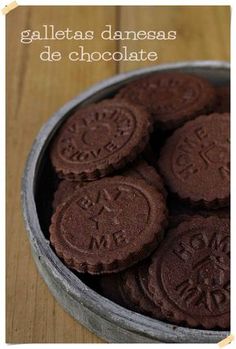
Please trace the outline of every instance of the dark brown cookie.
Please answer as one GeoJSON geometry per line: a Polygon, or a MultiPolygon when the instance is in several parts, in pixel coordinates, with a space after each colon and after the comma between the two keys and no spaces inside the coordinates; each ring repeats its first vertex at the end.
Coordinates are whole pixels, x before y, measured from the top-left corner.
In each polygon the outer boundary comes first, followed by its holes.
{"type": "MultiPolygon", "coordinates": [[[[140,159],[131,164],[127,169],[121,171],[120,175],[140,179],[144,179],[148,183],[154,186],[162,193],[165,198],[167,194],[163,184],[163,181],[160,176],[155,169],[151,166],[147,164],[145,160],[140,159]]],[[[75,191],[88,184],[88,182],[70,181],[66,180],[62,180],[59,184],[57,189],[54,195],[53,206],[55,212],[56,207],[62,203],[75,192],[75,191]]]]}
{"type": "Polygon", "coordinates": [[[224,208],[225,209],[209,210],[191,210],[177,214],[173,215],[170,215],[168,219],[168,228],[174,228],[178,226],[179,224],[183,222],[191,219],[194,217],[202,217],[206,218],[211,217],[225,218],[230,219],[230,213],[228,209],[224,208]]]}
{"type": "Polygon", "coordinates": [[[199,205],[210,208],[223,207],[229,204],[230,157],[229,154],[230,149],[229,140],[229,114],[211,114],[207,116],[201,116],[193,120],[188,122],[182,127],[176,130],[169,138],[161,150],[160,157],[158,163],[160,172],[163,176],[164,180],[170,191],[176,194],[182,199],[186,200],[192,204],[199,205]]]}
{"type": "Polygon", "coordinates": [[[116,97],[142,105],[152,116],[157,127],[164,129],[173,129],[180,126],[185,122],[192,119],[201,114],[211,112],[215,102],[215,90],[208,81],[195,75],[186,74],[178,72],[168,72],[150,75],[130,83],[120,90],[116,97]]]}
{"type": "Polygon", "coordinates": [[[227,84],[227,86],[224,86],[216,87],[216,103],[214,108],[214,112],[223,113],[229,113],[230,111],[230,88],[227,84]]]}
{"type": "Polygon", "coordinates": [[[156,152],[154,152],[150,143],[147,144],[149,145],[147,145],[142,153],[142,158],[150,165],[155,167],[157,162],[156,152]]]}
{"type": "Polygon", "coordinates": [[[100,287],[100,291],[103,296],[120,305],[126,308],[135,311],[139,310],[137,308],[132,302],[130,298],[128,293],[125,290],[123,284],[124,284],[122,276],[123,272],[114,274],[106,275],[102,275],[100,278],[99,283],[100,287]]]}
{"type": "Polygon", "coordinates": [[[190,327],[202,327],[206,329],[219,328],[225,329],[229,328],[230,296],[230,269],[229,256],[230,228],[228,219],[221,219],[216,217],[202,218],[197,217],[180,224],[176,229],[170,230],[152,258],[152,263],[149,269],[149,289],[156,304],[161,307],[162,314],[172,318],[172,322],[176,324],[184,324],[190,327]]]}
{"type": "Polygon", "coordinates": [[[64,202],[67,198],[74,194],[74,192],[85,185],[86,185],[86,182],[70,181],[66,180],[62,180],[59,184],[57,189],[54,194],[54,197],[52,205],[54,211],[56,210],[57,206],[58,206],[64,202]]]}
{"type": "Polygon", "coordinates": [[[153,157],[153,158],[155,162],[151,164],[155,167],[157,166],[157,160],[159,157],[161,148],[165,143],[168,138],[173,134],[173,130],[166,130],[156,129],[151,135],[150,139],[150,143],[152,150],[153,154],[155,154],[153,157]]]}
{"type": "Polygon", "coordinates": [[[162,193],[165,198],[167,195],[166,191],[164,187],[163,181],[162,179],[154,167],[150,166],[145,160],[139,159],[141,160],[137,160],[124,171],[122,171],[121,175],[135,178],[139,179],[143,179],[148,183],[154,186],[158,189],[158,191],[162,193]]]}
{"type": "Polygon", "coordinates": [[[56,252],[68,266],[80,272],[88,272],[93,274],[117,272],[123,270],[150,255],[159,243],[163,236],[163,231],[167,222],[166,216],[167,214],[165,202],[162,194],[154,187],[141,180],[118,176],[90,183],[76,191],[74,195],[70,196],[62,205],[58,206],[56,211],[52,218],[52,223],[50,227],[50,240],[56,252]]]}
{"type": "Polygon", "coordinates": [[[148,259],[143,262],[136,265],[131,268],[127,269],[122,275],[123,283],[123,288],[129,296],[131,303],[135,304],[140,313],[141,312],[146,315],[148,315],[158,319],[162,319],[163,317],[160,307],[155,304],[153,300],[153,296],[150,292],[148,288],[148,271],[150,264],[150,260],[148,259]]]}
{"type": "Polygon", "coordinates": [[[190,206],[185,204],[180,200],[169,197],[167,201],[167,206],[169,213],[169,217],[168,219],[169,223],[168,227],[174,227],[185,220],[190,218],[194,216],[207,217],[213,216],[221,218],[230,218],[230,212],[229,207],[226,207],[218,209],[200,209],[202,208],[190,206]]]}
{"type": "Polygon", "coordinates": [[[105,100],[97,104],[94,104],[78,110],[71,116],[67,120],[60,129],[55,138],[51,148],[51,157],[52,163],[59,177],[74,180],[94,180],[111,173],[115,170],[134,160],[138,154],[142,152],[148,142],[151,125],[148,113],[140,107],[131,104],[113,100],[105,100]]]}

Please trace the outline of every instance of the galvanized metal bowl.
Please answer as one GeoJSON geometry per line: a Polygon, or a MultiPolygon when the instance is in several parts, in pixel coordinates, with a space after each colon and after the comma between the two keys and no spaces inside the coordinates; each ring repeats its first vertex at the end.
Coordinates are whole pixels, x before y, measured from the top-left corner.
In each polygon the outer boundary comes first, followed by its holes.
{"type": "Polygon", "coordinates": [[[159,71],[176,70],[197,74],[206,78],[214,83],[219,85],[228,83],[230,78],[230,68],[228,63],[215,61],[194,61],[160,65],[137,70],[115,76],[92,87],[69,102],[56,112],[41,129],[32,147],[26,164],[22,184],[22,200],[25,222],[34,258],[39,271],[52,293],[65,310],[69,312],[72,316],[97,335],[110,342],[142,342],[205,343],[218,342],[228,335],[228,331],[220,331],[193,329],[175,326],[142,315],[126,309],[110,301],[99,294],[82,281],[80,277],[68,269],[57,256],[49,244],[48,233],[48,228],[51,213],[48,203],[53,191],[53,173],[48,156],[48,146],[54,134],[63,121],[76,107],[89,104],[112,95],[124,84],[136,78],[159,71]],[[46,183],[47,178],[51,179],[46,183]]]}

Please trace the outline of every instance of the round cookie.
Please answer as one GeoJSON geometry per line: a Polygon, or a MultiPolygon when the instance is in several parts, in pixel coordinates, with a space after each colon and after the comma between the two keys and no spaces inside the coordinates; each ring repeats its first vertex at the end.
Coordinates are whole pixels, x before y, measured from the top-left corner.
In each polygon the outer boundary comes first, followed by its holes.
{"type": "Polygon", "coordinates": [[[153,135],[153,132],[150,136],[150,143],[148,143],[148,144],[142,153],[142,157],[150,166],[154,166],[155,168],[157,160],[156,154],[157,153],[153,151],[151,144],[151,139],[153,135]]]}
{"type": "Polygon", "coordinates": [[[100,288],[100,291],[103,296],[120,305],[128,309],[138,312],[138,308],[133,303],[130,298],[129,294],[127,292],[124,287],[123,277],[122,276],[124,272],[120,272],[120,273],[105,275],[100,276],[99,284],[100,288]]]}
{"type": "MultiPolygon", "coordinates": [[[[163,195],[165,198],[167,195],[163,183],[162,179],[155,169],[151,166],[147,164],[146,160],[139,159],[133,163],[125,170],[121,171],[120,175],[140,179],[144,179],[148,183],[156,187],[163,195]]],[[[54,196],[52,205],[55,212],[56,207],[62,203],[77,190],[84,186],[88,184],[89,182],[70,181],[66,180],[62,180],[59,184],[54,196]]]]}
{"type": "Polygon", "coordinates": [[[162,147],[158,164],[160,172],[163,176],[164,182],[168,186],[170,191],[178,195],[179,199],[183,199],[193,204],[211,208],[223,207],[229,205],[230,175],[230,158],[229,154],[230,150],[229,137],[229,114],[211,114],[207,116],[203,115],[187,123],[182,127],[176,130],[168,139],[163,147],[162,147]]]}
{"type": "Polygon", "coordinates": [[[178,72],[167,72],[165,73],[161,73],[149,75],[138,80],[133,81],[120,90],[115,98],[123,99],[141,105],[151,114],[157,127],[163,129],[173,129],[180,126],[185,122],[194,118],[198,115],[212,111],[212,109],[215,103],[215,90],[208,81],[195,75],[186,74],[178,72]]]}
{"type": "Polygon", "coordinates": [[[230,88],[228,85],[224,85],[222,86],[216,87],[216,104],[214,108],[214,112],[223,113],[229,113],[230,111],[230,88]]]}
{"type": "Polygon", "coordinates": [[[142,152],[148,142],[151,126],[149,114],[142,108],[128,103],[112,100],[105,100],[101,102],[78,110],[71,116],[66,121],[59,130],[53,142],[51,149],[51,161],[59,177],[71,180],[94,180],[109,174],[135,159],[138,154],[142,152]]]}
{"type": "Polygon", "coordinates": [[[227,207],[216,209],[205,209],[207,208],[202,209],[198,207],[188,206],[190,205],[185,205],[182,201],[171,198],[169,198],[167,202],[167,204],[169,215],[168,222],[169,220],[168,228],[176,227],[178,224],[194,216],[206,217],[215,216],[221,218],[230,218],[230,211],[229,207],[227,207]]]}
{"type": "Polygon", "coordinates": [[[86,185],[87,182],[70,181],[66,180],[62,180],[59,184],[56,191],[55,191],[53,200],[52,205],[54,211],[56,210],[57,206],[59,206],[61,204],[70,196],[77,190],[85,185],[86,185]]]}
{"type": "Polygon", "coordinates": [[[195,217],[178,225],[177,228],[170,230],[165,238],[153,256],[151,265],[149,269],[149,289],[153,296],[155,303],[161,307],[162,314],[168,316],[168,319],[172,318],[171,322],[177,324],[183,324],[189,327],[202,327],[206,329],[220,328],[225,329],[229,328],[230,316],[230,261],[229,257],[230,249],[230,228],[229,219],[213,217],[205,218],[195,217]]]}
{"type": "Polygon", "coordinates": [[[148,271],[150,264],[150,260],[146,260],[136,265],[131,268],[127,269],[122,275],[123,283],[123,288],[129,296],[131,303],[134,304],[139,311],[140,312],[158,319],[163,319],[163,315],[162,315],[160,307],[153,302],[153,296],[150,292],[148,288],[148,271]]]}
{"type": "Polygon", "coordinates": [[[194,213],[194,211],[188,211],[177,214],[171,215],[172,214],[169,215],[168,224],[168,229],[177,227],[178,225],[184,221],[190,220],[194,217],[204,217],[202,218],[212,217],[225,218],[230,219],[230,213],[228,209],[224,208],[225,209],[209,210],[202,210],[198,211],[197,209],[194,213]]]}
{"type": "Polygon", "coordinates": [[[133,163],[124,171],[122,171],[121,175],[135,178],[139,179],[143,179],[148,183],[151,185],[155,186],[158,190],[158,191],[162,193],[165,198],[166,198],[167,194],[162,179],[154,167],[148,164],[145,160],[141,159],[140,159],[138,160],[137,160],[133,163]]]}
{"type": "Polygon", "coordinates": [[[150,255],[162,239],[164,229],[167,223],[167,212],[163,195],[145,181],[126,177],[117,176],[90,183],[76,191],[74,195],[70,196],[62,205],[58,206],[56,211],[52,217],[52,222],[50,228],[50,240],[56,252],[64,261],[66,265],[80,272],[87,272],[93,274],[111,273],[123,270],[150,255]]]}

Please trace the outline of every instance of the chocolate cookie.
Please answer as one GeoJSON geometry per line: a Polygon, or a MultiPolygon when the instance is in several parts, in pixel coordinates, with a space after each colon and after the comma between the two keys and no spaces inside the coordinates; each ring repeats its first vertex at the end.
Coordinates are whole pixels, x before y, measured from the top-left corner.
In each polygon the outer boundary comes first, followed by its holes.
{"type": "Polygon", "coordinates": [[[229,205],[230,175],[230,158],[229,153],[230,149],[229,140],[229,114],[211,114],[207,116],[201,116],[193,120],[188,122],[182,127],[176,130],[169,138],[161,150],[160,157],[158,163],[160,172],[163,176],[164,180],[170,191],[177,194],[181,198],[195,205],[199,205],[210,208],[223,207],[229,205]]]}
{"type": "MultiPolygon", "coordinates": [[[[121,171],[119,175],[140,179],[144,179],[148,183],[156,187],[166,198],[167,194],[163,184],[163,180],[157,172],[152,166],[148,165],[146,161],[141,159],[138,159],[133,163],[126,169],[121,171]]],[[[70,181],[66,180],[62,180],[59,184],[54,196],[53,204],[52,205],[55,212],[56,207],[62,203],[75,192],[75,191],[88,184],[88,182],[70,181]]]]}
{"type": "MultiPolygon", "coordinates": [[[[149,145],[147,145],[142,153],[142,158],[150,165],[155,167],[156,165],[157,160],[156,153],[157,152],[154,152],[150,143],[147,144],[149,145]]],[[[151,142],[151,137],[152,135],[151,133],[150,140],[151,142]]]]}
{"type": "Polygon", "coordinates": [[[130,299],[129,294],[126,293],[123,286],[123,280],[122,276],[123,272],[114,274],[106,275],[102,275],[99,280],[100,290],[103,296],[120,305],[128,309],[130,309],[134,311],[137,311],[137,309],[130,299]]]}
{"type": "Polygon", "coordinates": [[[167,129],[173,129],[180,126],[185,122],[194,118],[198,115],[212,111],[212,109],[215,103],[215,91],[208,81],[195,75],[186,74],[178,72],[167,72],[150,75],[130,83],[120,90],[116,97],[122,99],[141,105],[152,115],[155,123],[158,128],[167,129]]]}
{"type": "Polygon", "coordinates": [[[227,86],[221,86],[216,88],[216,104],[214,108],[214,112],[223,113],[224,113],[230,112],[230,88],[227,84],[227,86]]]}
{"type": "Polygon", "coordinates": [[[51,161],[59,177],[74,180],[93,180],[104,176],[113,172],[114,170],[122,167],[127,163],[135,159],[138,154],[142,152],[148,142],[151,125],[149,115],[145,110],[140,107],[131,104],[113,100],[105,100],[101,102],[78,110],[71,116],[67,120],[60,129],[55,138],[51,148],[51,161]]]}
{"type": "Polygon", "coordinates": [[[61,204],[77,190],[87,184],[85,183],[87,182],[70,181],[66,180],[62,180],[59,184],[57,189],[54,194],[54,197],[52,205],[54,211],[56,210],[57,206],[59,206],[61,204]]]}
{"type": "Polygon", "coordinates": [[[174,228],[178,226],[179,224],[183,222],[191,219],[194,217],[201,217],[205,218],[212,217],[225,218],[230,219],[230,213],[228,209],[226,208],[222,208],[224,209],[210,210],[197,210],[195,211],[191,210],[177,214],[171,215],[170,213],[168,220],[168,228],[174,228]]]}
{"type": "Polygon", "coordinates": [[[62,205],[58,206],[56,211],[52,218],[52,223],[50,227],[50,240],[56,252],[64,261],[66,265],[80,272],[87,272],[93,274],[117,272],[123,270],[150,255],[159,243],[163,236],[163,231],[167,222],[166,216],[167,212],[163,195],[152,186],[141,180],[134,179],[130,177],[121,177],[117,176],[90,183],[76,191],[74,195],[70,196],[62,205]]]}
{"type": "Polygon", "coordinates": [[[166,191],[164,187],[163,180],[155,169],[155,168],[149,165],[148,164],[145,160],[140,159],[138,160],[137,160],[124,171],[122,171],[121,175],[135,178],[139,179],[143,179],[148,183],[154,186],[158,189],[158,191],[162,193],[165,198],[167,195],[166,191]]]}
{"type": "Polygon", "coordinates": [[[158,319],[162,319],[163,317],[160,307],[155,304],[153,300],[153,296],[150,292],[148,288],[148,269],[150,265],[150,260],[146,260],[125,271],[122,276],[123,280],[123,288],[129,296],[131,303],[135,304],[137,308],[140,312],[158,319]]]}
{"type": "Polygon", "coordinates": [[[225,329],[229,328],[230,316],[230,266],[229,257],[230,249],[229,245],[230,239],[230,233],[229,220],[215,217],[203,218],[197,217],[178,225],[176,229],[170,230],[152,258],[152,263],[149,269],[149,289],[156,304],[161,307],[162,314],[172,318],[172,322],[176,324],[184,324],[190,327],[202,327],[206,329],[219,328],[225,329]]]}
{"type": "Polygon", "coordinates": [[[194,216],[206,217],[215,216],[221,218],[230,218],[230,212],[229,207],[227,207],[216,209],[205,209],[207,208],[202,209],[198,207],[195,207],[184,204],[182,201],[169,197],[167,203],[168,210],[169,212],[169,216],[168,220],[169,222],[168,227],[172,227],[177,226],[177,225],[185,220],[190,218],[194,216]]]}

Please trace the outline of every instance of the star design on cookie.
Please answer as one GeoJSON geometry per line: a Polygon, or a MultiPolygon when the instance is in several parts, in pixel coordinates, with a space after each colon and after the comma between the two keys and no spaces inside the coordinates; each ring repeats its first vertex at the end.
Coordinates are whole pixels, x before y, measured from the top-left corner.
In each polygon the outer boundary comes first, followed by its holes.
{"type": "Polygon", "coordinates": [[[112,220],[112,221],[115,225],[119,225],[120,223],[120,221],[118,217],[122,211],[123,210],[117,207],[113,207],[113,208],[106,205],[103,205],[99,211],[98,212],[98,213],[93,215],[89,217],[90,220],[94,222],[97,230],[99,230],[99,225],[101,218],[105,212],[107,212],[112,215],[113,215],[112,220]]]}

